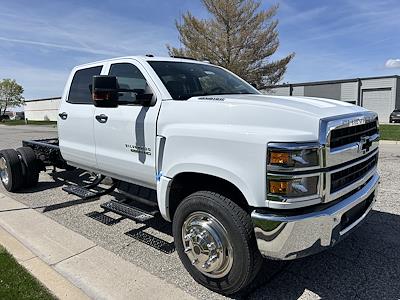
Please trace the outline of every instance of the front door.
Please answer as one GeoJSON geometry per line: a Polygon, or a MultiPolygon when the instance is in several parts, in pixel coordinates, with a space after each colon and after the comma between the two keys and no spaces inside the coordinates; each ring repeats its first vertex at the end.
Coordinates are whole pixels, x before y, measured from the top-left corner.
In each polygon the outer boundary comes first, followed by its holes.
{"type": "Polygon", "coordinates": [[[95,108],[94,127],[96,147],[96,157],[98,168],[107,175],[126,181],[150,187],[156,187],[156,181],[155,176],[156,170],[155,166],[156,124],[161,99],[158,100],[155,106],[145,107],[134,103],[136,93],[146,93],[150,89],[154,94],[156,90],[143,67],[134,60],[127,60],[116,63],[110,64],[108,74],[117,77],[120,88],[135,90],[135,93],[129,92],[120,93],[119,102],[119,106],[115,108],[95,108]]]}

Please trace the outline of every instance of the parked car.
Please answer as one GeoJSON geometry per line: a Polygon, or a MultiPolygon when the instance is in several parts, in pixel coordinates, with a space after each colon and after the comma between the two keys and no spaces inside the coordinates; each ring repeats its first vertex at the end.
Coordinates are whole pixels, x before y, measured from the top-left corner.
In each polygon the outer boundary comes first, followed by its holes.
{"type": "Polygon", "coordinates": [[[391,113],[389,122],[391,123],[395,123],[400,122],[400,109],[396,109],[391,113]]]}
{"type": "MultiPolygon", "coordinates": [[[[93,183],[85,186],[69,185],[63,190],[86,199],[110,193],[116,188],[131,200],[117,199],[100,205],[103,209],[140,222],[159,215],[171,222],[176,250],[185,268],[196,281],[214,291],[224,294],[232,294],[246,288],[259,272],[263,257],[281,260],[291,260],[311,255],[334,246],[356,228],[370,212],[376,199],[379,176],[377,171],[379,131],[377,114],[358,106],[335,100],[300,97],[284,97],[263,95],[248,83],[229,71],[211,64],[187,59],[135,56],[95,62],[74,68],[66,84],[59,112],[58,139],[24,141],[21,149],[0,151],[0,175],[5,189],[12,191],[37,184],[39,172],[50,165],[62,168],[72,166],[100,174],[93,183]],[[114,180],[112,188],[95,191],[106,175],[114,180]]],[[[153,243],[148,234],[145,243],[159,245],[160,251],[171,251],[156,238],[153,243]]],[[[289,288],[291,282],[281,282],[289,288]]]]}

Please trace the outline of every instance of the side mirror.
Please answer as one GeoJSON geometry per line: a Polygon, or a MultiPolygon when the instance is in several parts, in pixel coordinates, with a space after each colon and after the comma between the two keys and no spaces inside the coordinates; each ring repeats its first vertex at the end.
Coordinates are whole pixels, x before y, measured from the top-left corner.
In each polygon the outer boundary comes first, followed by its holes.
{"type": "Polygon", "coordinates": [[[137,104],[139,104],[143,106],[151,106],[155,104],[153,102],[154,98],[152,93],[146,93],[144,94],[137,94],[136,96],[136,100],[137,104]]]}
{"type": "Polygon", "coordinates": [[[118,107],[118,100],[119,94],[118,96],[119,88],[117,78],[114,76],[107,76],[102,75],[98,76],[93,76],[93,82],[91,90],[92,90],[92,97],[95,107],[118,107]]]}

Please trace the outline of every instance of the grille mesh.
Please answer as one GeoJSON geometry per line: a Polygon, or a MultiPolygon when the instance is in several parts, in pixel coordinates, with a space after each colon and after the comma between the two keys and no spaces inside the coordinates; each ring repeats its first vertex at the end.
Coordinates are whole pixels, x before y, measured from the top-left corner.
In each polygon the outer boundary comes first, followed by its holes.
{"type": "Polygon", "coordinates": [[[371,136],[378,133],[377,121],[373,121],[365,124],[338,129],[334,129],[331,133],[330,144],[330,148],[334,148],[346,145],[352,143],[359,142],[363,136],[371,136]]]}
{"type": "Polygon", "coordinates": [[[352,184],[363,177],[371,170],[376,166],[378,158],[377,154],[369,159],[363,162],[338,172],[331,174],[331,193],[336,192],[352,184]]]}

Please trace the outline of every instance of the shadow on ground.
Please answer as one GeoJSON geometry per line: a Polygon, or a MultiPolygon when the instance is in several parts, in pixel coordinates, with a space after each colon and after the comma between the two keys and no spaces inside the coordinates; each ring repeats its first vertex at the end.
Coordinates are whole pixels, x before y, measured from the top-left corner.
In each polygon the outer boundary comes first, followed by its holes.
{"type": "Polygon", "coordinates": [[[302,259],[288,262],[265,261],[263,268],[254,284],[247,290],[245,294],[237,297],[243,299],[296,299],[305,293],[315,294],[313,298],[319,297],[323,299],[400,299],[400,216],[376,211],[372,211],[365,222],[359,227],[346,239],[333,248],[317,255],[302,259]]]}
{"type": "MultiPolygon", "coordinates": [[[[400,216],[384,212],[372,211],[364,223],[360,226],[346,239],[333,248],[317,255],[289,262],[273,261],[265,260],[259,275],[247,289],[239,295],[235,295],[234,299],[296,299],[305,294],[311,298],[334,299],[400,299],[400,216]]],[[[69,183],[82,184],[88,183],[90,175],[79,170],[71,172],[58,172],[52,175],[55,181],[42,183],[37,188],[23,192],[33,193],[47,188],[51,188],[69,183]]],[[[150,228],[171,236],[171,225],[159,217],[143,223],[144,226],[131,232],[133,238],[144,237],[139,233],[150,228]]],[[[46,207],[44,211],[55,210],[84,203],[88,201],[79,199],[46,207]]],[[[168,251],[161,251],[159,255],[169,255],[168,251]]],[[[118,192],[112,195],[118,197],[118,192]]]]}

